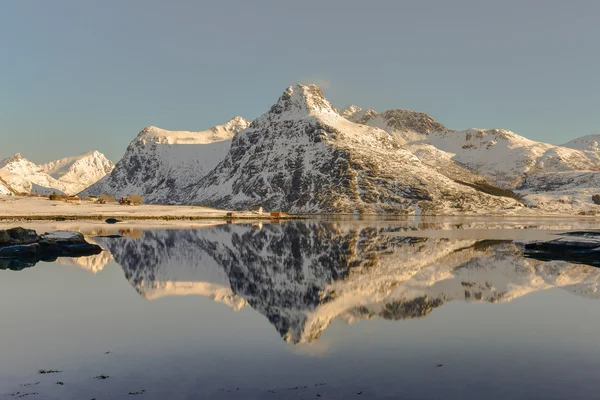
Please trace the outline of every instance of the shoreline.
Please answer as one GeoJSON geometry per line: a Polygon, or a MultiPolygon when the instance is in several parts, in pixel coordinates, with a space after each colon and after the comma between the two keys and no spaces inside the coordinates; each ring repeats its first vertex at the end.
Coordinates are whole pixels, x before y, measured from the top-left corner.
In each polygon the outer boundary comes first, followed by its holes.
{"type": "Polygon", "coordinates": [[[252,216],[248,215],[243,215],[233,217],[214,215],[201,216],[197,215],[183,216],[155,215],[156,216],[144,215],[114,215],[110,214],[100,215],[60,215],[0,215],[0,221],[52,221],[56,222],[71,221],[103,221],[107,219],[112,218],[122,221],[148,220],[173,221],[205,221],[209,220],[220,221],[234,221],[238,220],[251,221],[271,221],[292,220],[309,219],[310,217],[295,215],[291,215],[276,217],[272,217],[268,215],[261,216],[257,215],[252,216]]]}
{"type": "Polygon", "coordinates": [[[277,215],[273,215],[269,212],[258,213],[250,211],[228,210],[200,206],[147,204],[139,205],[120,205],[115,203],[101,204],[84,201],[71,202],[67,201],[55,201],[40,197],[32,197],[0,196],[0,221],[6,222],[11,221],[101,221],[112,218],[122,221],[220,221],[226,222],[273,221],[320,219],[331,221],[392,220],[421,218],[426,219],[444,218],[469,220],[476,219],[502,219],[507,220],[532,219],[578,219],[587,220],[600,219],[600,215],[583,215],[574,210],[569,213],[558,210],[535,210],[530,208],[507,212],[503,210],[496,214],[469,212],[464,213],[434,214],[410,214],[366,213],[362,214],[346,213],[320,213],[290,214],[274,210],[277,215]]]}
{"type": "Polygon", "coordinates": [[[84,215],[47,214],[15,215],[0,215],[0,221],[51,221],[55,222],[82,221],[99,221],[103,222],[107,219],[113,218],[123,222],[130,221],[243,221],[273,221],[306,220],[317,219],[331,221],[362,221],[375,220],[392,221],[402,219],[420,218],[433,219],[439,218],[454,219],[481,219],[490,220],[495,219],[514,220],[538,218],[547,219],[583,219],[587,220],[600,219],[600,215],[593,216],[589,215],[568,215],[546,214],[503,215],[463,214],[342,214],[338,213],[324,214],[290,214],[283,216],[273,217],[267,214],[261,215],[257,214],[251,215],[243,213],[237,214],[232,217],[225,215],[137,215],[106,214],[84,215]]]}

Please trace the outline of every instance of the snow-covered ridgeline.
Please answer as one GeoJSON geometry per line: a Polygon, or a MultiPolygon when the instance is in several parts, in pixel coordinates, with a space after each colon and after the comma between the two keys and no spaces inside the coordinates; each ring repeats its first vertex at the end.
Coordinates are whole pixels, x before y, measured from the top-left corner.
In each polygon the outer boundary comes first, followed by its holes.
{"type": "Polygon", "coordinates": [[[113,164],[101,153],[97,151],[91,151],[77,156],[69,157],[38,165],[32,162],[19,153],[0,161],[0,177],[17,192],[21,193],[44,194],[58,193],[75,194],[103,177],[112,170],[113,164]]]}
{"type": "Polygon", "coordinates": [[[219,163],[229,148],[232,137],[238,132],[246,128],[250,123],[241,117],[236,117],[226,123],[201,132],[169,131],[154,127],[148,127],[141,131],[128,147],[124,156],[117,164],[111,174],[84,190],[81,195],[99,195],[104,193],[118,197],[125,196],[135,193],[141,195],[147,203],[173,203],[178,194],[187,186],[201,178],[219,163]]]}

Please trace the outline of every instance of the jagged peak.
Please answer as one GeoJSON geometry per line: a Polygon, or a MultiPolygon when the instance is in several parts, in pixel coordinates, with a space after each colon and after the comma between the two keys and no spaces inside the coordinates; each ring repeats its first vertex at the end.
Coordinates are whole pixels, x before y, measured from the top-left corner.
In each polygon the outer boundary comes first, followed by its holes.
{"type": "Polygon", "coordinates": [[[13,155],[4,159],[0,160],[0,168],[2,168],[10,164],[24,162],[30,164],[35,164],[29,160],[20,153],[17,153],[13,155]]]}
{"type": "Polygon", "coordinates": [[[350,118],[362,110],[361,108],[355,105],[351,105],[347,107],[340,111],[340,115],[345,118],[350,118]]]}
{"type": "Polygon", "coordinates": [[[281,118],[300,118],[312,115],[325,114],[331,114],[338,115],[331,103],[325,98],[322,91],[318,86],[313,84],[307,85],[298,84],[295,86],[291,86],[286,89],[275,104],[271,108],[267,114],[271,116],[275,115],[281,118]]]}
{"type": "Polygon", "coordinates": [[[221,128],[234,133],[237,133],[245,129],[250,126],[251,122],[240,116],[235,116],[224,124],[216,126],[210,129],[217,130],[221,128]]]}
{"type": "Polygon", "coordinates": [[[137,136],[134,142],[146,143],[147,141],[163,144],[206,144],[231,139],[234,135],[248,127],[251,122],[240,116],[235,116],[224,124],[218,125],[203,131],[173,131],[167,130],[154,126],[149,126],[143,129],[137,136]]]}
{"type": "Polygon", "coordinates": [[[445,132],[450,130],[442,124],[436,121],[429,115],[427,113],[415,111],[407,109],[390,109],[379,114],[380,117],[386,121],[389,126],[399,130],[405,130],[417,132],[423,134],[429,134],[433,132],[445,132]]]}
{"type": "Polygon", "coordinates": [[[19,161],[25,159],[27,159],[19,152],[2,160],[2,162],[10,162],[19,161]]]}

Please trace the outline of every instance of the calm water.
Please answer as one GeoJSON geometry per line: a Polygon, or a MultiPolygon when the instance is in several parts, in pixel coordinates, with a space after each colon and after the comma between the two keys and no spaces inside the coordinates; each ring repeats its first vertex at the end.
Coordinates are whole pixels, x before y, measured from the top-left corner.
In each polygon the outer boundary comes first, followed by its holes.
{"type": "Polygon", "coordinates": [[[196,229],[120,229],[121,238],[90,238],[107,249],[102,255],[40,264],[17,271],[0,269],[0,398],[51,399],[457,399],[591,399],[600,397],[600,292],[600,269],[559,261],[544,262],[523,257],[520,240],[551,238],[557,231],[592,227],[590,221],[409,220],[361,222],[293,222],[278,224],[221,225],[196,229]],[[39,375],[39,369],[63,371],[39,375]]]}

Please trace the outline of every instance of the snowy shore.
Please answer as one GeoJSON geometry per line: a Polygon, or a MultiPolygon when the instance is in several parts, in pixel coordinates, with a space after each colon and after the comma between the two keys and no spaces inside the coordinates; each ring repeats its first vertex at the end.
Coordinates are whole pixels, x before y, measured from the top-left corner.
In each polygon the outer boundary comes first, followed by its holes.
{"type": "MultiPolygon", "coordinates": [[[[175,220],[221,220],[227,218],[227,214],[232,211],[205,207],[168,205],[121,205],[117,203],[99,204],[88,201],[52,201],[47,198],[39,197],[0,196],[0,219],[34,219],[38,220],[55,219],[80,219],[97,220],[109,218],[114,218],[126,220],[144,220],[148,219],[175,220]]],[[[250,211],[235,211],[234,215],[236,219],[271,219],[269,213],[258,214],[250,211]]]]}

